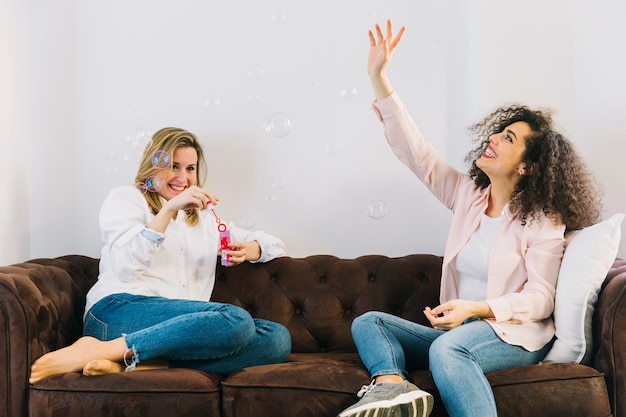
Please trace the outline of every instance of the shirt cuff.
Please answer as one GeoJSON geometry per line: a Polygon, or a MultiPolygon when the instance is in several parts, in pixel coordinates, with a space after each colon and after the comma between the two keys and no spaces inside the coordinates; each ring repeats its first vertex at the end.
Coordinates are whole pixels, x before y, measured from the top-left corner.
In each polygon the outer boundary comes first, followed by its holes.
{"type": "Polygon", "coordinates": [[[401,102],[398,95],[394,91],[390,95],[383,99],[375,100],[372,104],[372,108],[378,117],[380,122],[384,122],[384,120],[387,116],[392,115],[396,113],[398,108],[402,106],[401,102]]]}
{"type": "Polygon", "coordinates": [[[146,228],[144,228],[141,232],[140,234],[145,238],[151,242],[159,246],[164,242],[165,236],[162,234],[150,229],[146,228]]]}
{"type": "Polygon", "coordinates": [[[265,244],[261,241],[257,239],[256,240],[257,244],[258,243],[260,250],[260,255],[259,259],[252,261],[248,261],[251,263],[263,263],[266,261],[267,255],[267,249],[265,244]]]}
{"type": "Polygon", "coordinates": [[[490,307],[494,315],[495,322],[501,322],[506,321],[511,319],[512,315],[512,311],[510,305],[506,302],[500,299],[492,299],[486,301],[490,307]]]}

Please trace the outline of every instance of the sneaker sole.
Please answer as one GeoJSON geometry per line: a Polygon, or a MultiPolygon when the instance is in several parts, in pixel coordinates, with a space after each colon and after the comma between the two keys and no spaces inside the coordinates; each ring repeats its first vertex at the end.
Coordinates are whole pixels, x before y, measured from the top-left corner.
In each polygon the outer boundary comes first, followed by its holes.
{"type": "Polygon", "coordinates": [[[370,403],[358,408],[350,410],[348,413],[339,415],[338,417],[428,417],[432,411],[434,404],[433,396],[425,391],[418,390],[408,392],[400,395],[391,400],[386,400],[370,403]]]}

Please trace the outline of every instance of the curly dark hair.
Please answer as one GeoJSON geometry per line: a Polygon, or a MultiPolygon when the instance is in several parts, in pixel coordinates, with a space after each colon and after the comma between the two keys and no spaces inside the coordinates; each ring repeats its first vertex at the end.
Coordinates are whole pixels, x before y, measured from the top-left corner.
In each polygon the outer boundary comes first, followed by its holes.
{"type": "Polygon", "coordinates": [[[468,173],[477,186],[484,189],[490,184],[490,178],[475,164],[489,144],[489,137],[493,134],[502,132],[506,127],[516,122],[524,122],[531,128],[531,133],[525,139],[526,149],[521,159],[526,163],[528,175],[523,175],[515,187],[509,207],[513,214],[517,216],[523,224],[543,213],[558,223],[564,224],[567,230],[576,230],[595,224],[600,218],[601,209],[600,194],[592,175],[570,141],[554,129],[551,112],[547,110],[534,110],[524,105],[514,104],[510,106],[498,108],[479,122],[471,126],[470,130],[475,136],[476,147],[469,152],[464,160],[472,164],[468,173]]]}

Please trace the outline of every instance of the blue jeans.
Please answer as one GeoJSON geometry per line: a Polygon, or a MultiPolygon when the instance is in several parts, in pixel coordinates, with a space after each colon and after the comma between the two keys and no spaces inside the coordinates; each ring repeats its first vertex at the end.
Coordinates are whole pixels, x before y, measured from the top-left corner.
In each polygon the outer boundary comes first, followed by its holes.
{"type": "Polygon", "coordinates": [[[283,362],[291,351],[291,339],[288,330],[280,324],[260,319],[253,319],[246,310],[229,304],[132,295],[124,293],[107,296],[98,302],[87,312],[84,323],[84,334],[104,341],[114,339],[124,335],[127,347],[133,350],[135,362],[152,359],[166,359],[171,367],[199,369],[225,375],[245,367],[266,364],[283,362]]]}
{"type": "Polygon", "coordinates": [[[430,370],[448,414],[452,417],[497,417],[496,405],[493,393],[485,373],[541,362],[551,346],[551,342],[538,351],[530,352],[520,346],[510,345],[499,338],[488,323],[482,320],[470,320],[461,326],[449,331],[438,330],[425,326],[382,312],[368,312],[356,318],[352,325],[352,334],[360,356],[372,377],[388,374],[395,374],[407,377],[407,363],[430,370]]]}

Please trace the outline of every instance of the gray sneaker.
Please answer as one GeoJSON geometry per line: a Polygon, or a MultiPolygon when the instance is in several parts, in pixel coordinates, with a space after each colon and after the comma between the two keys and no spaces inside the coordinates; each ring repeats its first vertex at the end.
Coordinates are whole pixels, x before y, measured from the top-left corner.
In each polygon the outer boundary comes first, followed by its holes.
{"type": "Polygon", "coordinates": [[[375,385],[373,381],[370,385],[362,387],[357,396],[362,399],[339,414],[338,417],[367,417],[371,416],[382,417],[428,417],[432,410],[434,401],[432,395],[424,391],[418,389],[418,387],[407,381],[400,383],[380,383],[375,385]]]}

